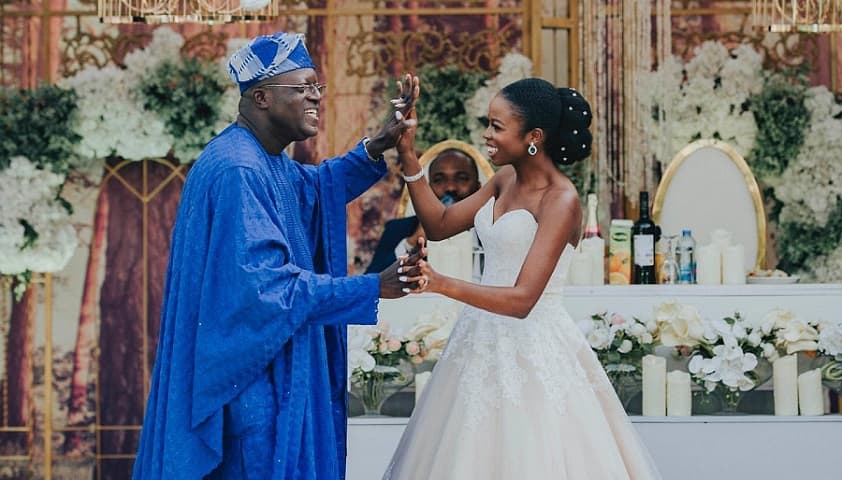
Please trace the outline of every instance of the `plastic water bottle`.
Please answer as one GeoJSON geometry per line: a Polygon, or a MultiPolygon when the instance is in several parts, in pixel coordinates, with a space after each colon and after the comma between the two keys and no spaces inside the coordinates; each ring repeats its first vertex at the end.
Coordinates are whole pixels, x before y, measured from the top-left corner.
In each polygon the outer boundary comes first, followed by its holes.
{"type": "Polygon", "coordinates": [[[678,241],[677,251],[679,275],[678,284],[696,284],[696,264],[695,247],[696,243],[691,234],[691,230],[684,229],[681,236],[678,241]]]}

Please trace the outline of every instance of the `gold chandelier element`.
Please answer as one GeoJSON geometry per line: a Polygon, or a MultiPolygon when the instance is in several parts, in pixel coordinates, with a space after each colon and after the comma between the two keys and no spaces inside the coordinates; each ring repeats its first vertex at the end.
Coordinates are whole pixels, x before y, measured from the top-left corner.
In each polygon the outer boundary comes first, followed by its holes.
{"type": "Polygon", "coordinates": [[[97,13],[101,22],[114,24],[129,23],[207,23],[211,24],[238,21],[264,21],[271,20],[278,16],[278,2],[273,0],[114,0],[97,0],[97,13]]]}
{"type": "Polygon", "coordinates": [[[753,6],[753,16],[755,28],[771,32],[828,33],[842,31],[842,26],[840,22],[842,15],[842,0],[752,0],[753,6]]]}

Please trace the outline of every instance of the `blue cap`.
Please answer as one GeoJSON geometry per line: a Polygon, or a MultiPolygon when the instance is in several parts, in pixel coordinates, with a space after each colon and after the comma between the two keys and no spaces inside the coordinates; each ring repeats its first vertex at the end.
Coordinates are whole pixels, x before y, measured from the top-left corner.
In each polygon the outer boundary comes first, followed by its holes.
{"type": "Polygon", "coordinates": [[[228,72],[233,81],[238,84],[241,93],[261,81],[289,71],[305,68],[316,68],[305,46],[302,34],[290,34],[282,32],[277,32],[272,35],[262,35],[255,38],[237,51],[228,60],[228,72]]]}

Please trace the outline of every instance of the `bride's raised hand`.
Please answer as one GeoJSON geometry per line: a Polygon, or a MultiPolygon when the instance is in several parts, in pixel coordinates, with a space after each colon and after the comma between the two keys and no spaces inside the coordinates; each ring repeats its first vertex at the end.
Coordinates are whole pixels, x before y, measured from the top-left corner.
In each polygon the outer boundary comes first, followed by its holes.
{"type": "Polygon", "coordinates": [[[417,126],[417,112],[414,106],[408,110],[404,118],[405,122],[408,126],[401,134],[396,145],[396,148],[402,168],[408,156],[415,157],[415,141],[417,126]]]}

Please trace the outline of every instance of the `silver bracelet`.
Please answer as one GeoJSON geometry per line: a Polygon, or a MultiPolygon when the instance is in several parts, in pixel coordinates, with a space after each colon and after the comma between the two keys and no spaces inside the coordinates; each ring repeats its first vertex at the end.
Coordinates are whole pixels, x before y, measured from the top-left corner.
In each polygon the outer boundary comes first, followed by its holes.
{"type": "Polygon", "coordinates": [[[422,169],[417,173],[413,175],[409,176],[407,176],[402,174],[402,177],[406,183],[412,183],[419,180],[423,177],[424,177],[424,170],[422,169]]]}

